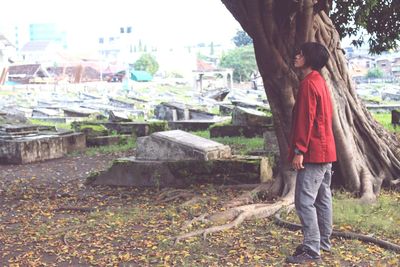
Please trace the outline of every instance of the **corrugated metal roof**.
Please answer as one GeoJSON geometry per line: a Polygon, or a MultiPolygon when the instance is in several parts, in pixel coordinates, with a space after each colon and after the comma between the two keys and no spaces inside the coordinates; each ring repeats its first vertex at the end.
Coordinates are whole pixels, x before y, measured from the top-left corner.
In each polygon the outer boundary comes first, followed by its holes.
{"type": "Polygon", "coordinates": [[[25,44],[21,50],[23,52],[31,52],[46,51],[46,50],[51,43],[51,41],[43,41],[39,40],[41,41],[31,41],[25,44]]]}

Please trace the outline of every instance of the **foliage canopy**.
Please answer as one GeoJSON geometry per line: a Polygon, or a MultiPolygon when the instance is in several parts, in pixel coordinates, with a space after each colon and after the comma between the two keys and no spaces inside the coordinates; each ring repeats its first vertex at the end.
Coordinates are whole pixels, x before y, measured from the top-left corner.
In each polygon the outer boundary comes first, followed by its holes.
{"type": "Polygon", "coordinates": [[[242,30],[238,30],[232,40],[236,46],[237,47],[239,47],[253,44],[253,40],[252,39],[246,32],[242,30]]]}
{"type": "Polygon", "coordinates": [[[257,66],[255,56],[254,49],[252,45],[245,46],[241,46],[231,50],[225,54],[221,57],[220,66],[226,68],[233,68],[233,78],[236,82],[249,81],[251,78],[251,74],[257,72],[257,66]]]}
{"type": "Polygon", "coordinates": [[[158,71],[159,67],[159,65],[155,58],[151,54],[145,53],[134,63],[134,69],[137,70],[146,71],[152,74],[153,75],[158,71]]]}
{"type": "Polygon", "coordinates": [[[353,44],[359,46],[368,41],[371,53],[380,53],[388,50],[397,48],[399,46],[400,34],[400,0],[336,0],[334,2],[332,11],[330,16],[341,38],[348,36],[353,36],[357,37],[353,40],[353,44]],[[367,40],[366,35],[362,35],[358,36],[361,30],[365,30],[368,34],[367,40]]]}

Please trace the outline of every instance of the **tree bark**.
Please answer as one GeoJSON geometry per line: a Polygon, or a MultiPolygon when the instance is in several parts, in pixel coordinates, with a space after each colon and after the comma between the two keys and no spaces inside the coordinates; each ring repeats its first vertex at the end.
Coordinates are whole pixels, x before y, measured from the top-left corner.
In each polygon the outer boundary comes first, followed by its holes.
{"type": "Polygon", "coordinates": [[[399,141],[395,135],[389,133],[378,123],[374,120],[369,112],[357,96],[354,86],[348,73],[346,61],[343,51],[340,47],[340,40],[337,32],[327,13],[333,1],[301,0],[222,0],[226,7],[238,21],[246,32],[252,37],[258,66],[263,80],[266,93],[274,119],[274,125],[280,149],[280,172],[270,192],[286,197],[292,197],[295,183],[295,172],[291,171],[287,157],[292,111],[299,82],[298,76],[292,65],[294,52],[304,41],[314,41],[324,44],[330,52],[330,59],[326,67],[321,72],[327,82],[335,109],[333,125],[338,157],[338,161],[334,165],[334,183],[344,186],[348,190],[357,194],[365,200],[373,201],[379,193],[383,182],[388,183],[400,177],[400,156],[399,141]]]}

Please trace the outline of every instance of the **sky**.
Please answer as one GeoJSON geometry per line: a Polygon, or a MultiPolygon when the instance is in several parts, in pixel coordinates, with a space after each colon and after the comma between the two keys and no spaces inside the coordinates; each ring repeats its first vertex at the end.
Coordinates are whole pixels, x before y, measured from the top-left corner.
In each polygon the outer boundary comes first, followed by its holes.
{"type": "Polygon", "coordinates": [[[147,41],[153,44],[169,46],[180,45],[184,46],[197,44],[202,42],[229,43],[238,30],[242,28],[229,12],[220,0],[106,0],[12,0],[2,0],[2,11],[6,10],[0,18],[0,25],[39,23],[56,23],[67,30],[68,36],[74,46],[84,47],[104,35],[109,36],[114,32],[118,34],[120,26],[131,26],[134,34],[142,37],[147,41]]]}

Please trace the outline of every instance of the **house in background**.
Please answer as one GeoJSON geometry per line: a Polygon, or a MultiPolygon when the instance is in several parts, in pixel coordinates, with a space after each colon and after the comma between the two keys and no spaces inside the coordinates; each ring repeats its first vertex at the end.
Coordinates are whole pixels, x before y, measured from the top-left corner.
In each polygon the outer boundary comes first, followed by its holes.
{"type": "Polygon", "coordinates": [[[375,59],[371,57],[362,55],[352,57],[348,58],[348,69],[350,74],[353,79],[360,79],[366,76],[368,72],[369,69],[375,67],[375,59]]]}
{"type": "Polygon", "coordinates": [[[51,82],[51,78],[49,74],[45,68],[43,68],[41,64],[26,64],[22,65],[13,65],[9,67],[8,72],[8,78],[10,82],[19,83],[19,84],[38,83],[47,83],[51,82]]]}
{"type": "Polygon", "coordinates": [[[22,48],[20,52],[20,58],[24,63],[29,64],[34,64],[38,63],[47,64],[54,64],[55,62],[59,62],[63,60],[60,54],[64,49],[58,44],[52,41],[44,41],[38,40],[40,41],[31,41],[25,44],[22,48]]]}
{"type": "Polygon", "coordinates": [[[388,58],[380,58],[376,59],[376,67],[382,70],[385,77],[391,76],[392,74],[392,63],[390,59],[388,58]]]}
{"type": "Polygon", "coordinates": [[[2,34],[0,34],[0,85],[4,84],[6,82],[7,78],[8,68],[10,64],[11,64],[16,53],[14,45],[2,34]]]}
{"type": "Polygon", "coordinates": [[[392,63],[392,74],[395,79],[400,80],[400,56],[396,56],[398,57],[395,57],[392,63]]]}

